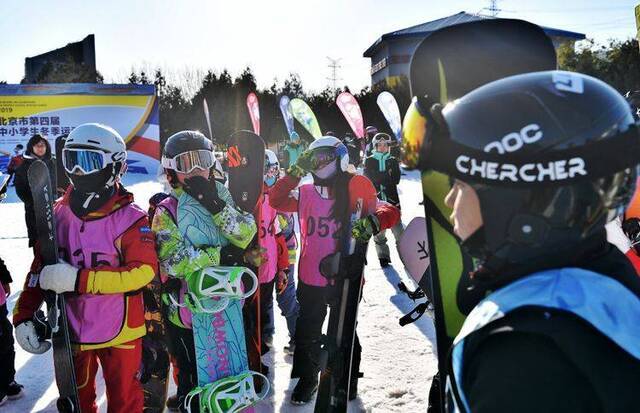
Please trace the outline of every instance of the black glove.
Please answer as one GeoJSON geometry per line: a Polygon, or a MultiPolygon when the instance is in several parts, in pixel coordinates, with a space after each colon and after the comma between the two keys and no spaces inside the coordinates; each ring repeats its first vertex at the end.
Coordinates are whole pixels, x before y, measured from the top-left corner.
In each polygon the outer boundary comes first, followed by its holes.
{"type": "Polygon", "coordinates": [[[215,181],[210,181],[203,177],[199,176],[195,176],[185,180],[183,187],[186,193],[193,197],[195,199],[210,212],[214,215],[220,212],[224,207],[224,202],[219,198],[215,181]]]}

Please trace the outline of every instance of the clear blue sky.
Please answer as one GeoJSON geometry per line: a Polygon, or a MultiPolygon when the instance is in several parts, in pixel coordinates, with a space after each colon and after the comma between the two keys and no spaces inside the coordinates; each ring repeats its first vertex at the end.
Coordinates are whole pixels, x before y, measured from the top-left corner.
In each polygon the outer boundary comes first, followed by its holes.
{"type": "MultiPolygon", "coordinates": [[[[186,68],[220,71],[227,67],[234,75],[247,65],[252,66],[260,87],[269,86],[276,76],[281,82],[290,71],[299,73],[306,89],[320,90],[327,85],[330,73],[326,56],[342,59],[339,74],[343,79],[340,83],[356,89],[369,84],[369,59],[362,58],[362,52],[384,33],[464,11],[475,13],[488,6],[489,1],[439,0],[243,0],[224,1],[212,0],[113,0],[106,1],[58,0],[2,0],[0,26],[0,79],[12,83],[19,82],[24,73],[24,59],[81,39],[92,32],[96,37],[97,66],[107,82],[123,81],[132,68],[160,66],[176,73],[186,68]]],[[[498,2],[501,17],[520,18],[542,25],[584,33],[602,44],[611,38],[624,39],[635,36],[634,6],[638,1],[612,0],[546,0],[526,1],[504,0],[498,2]]]]}

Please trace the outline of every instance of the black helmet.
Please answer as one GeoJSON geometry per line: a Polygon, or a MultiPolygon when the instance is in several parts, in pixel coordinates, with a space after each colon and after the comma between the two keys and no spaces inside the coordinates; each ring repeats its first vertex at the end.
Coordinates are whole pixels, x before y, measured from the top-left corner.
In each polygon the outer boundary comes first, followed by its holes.
{"type": "Polygon", "coordinates": [[[162,155],[163,158],[173,158],[178,155],[186,152],[200,150],[205,150],[214,151],[212,141],[199,131],[185,130],[174,134],[168,138],[165,144],[162,155]]]}
{"type": "Polygon", "coordinates": [[[196,168],[203,169],[209,169],[211,174],[214,168],[216,160],[214,154],[214,148],[212,142],[205,135],[198,131],[185,130],[176,133],[168,138],[163,149],[161,163],[167,175],[169,183],[172,187],[176,187],[178,183],[176,171],[187,173],[196,168]]]}
{"type": "Polygon", "coordinates": [[[582,74],[558,71],[547,71],[512,76],[489,83],[469,93],[439,110],[437,105],[431,108],[432,120],[441,127],[422,148],[425,165],[471,185],[478,194],[483,222],[481,242],[471,254],[492,263],[488,268],[495,270],[506,264],[517,264],[563,250],[596,234],[602,234],[605,223],[614,218],[628,202],[633,193],[637,166],[640,161],[640,135],[631,110],[624,97],[604,82],[582,74]]]}

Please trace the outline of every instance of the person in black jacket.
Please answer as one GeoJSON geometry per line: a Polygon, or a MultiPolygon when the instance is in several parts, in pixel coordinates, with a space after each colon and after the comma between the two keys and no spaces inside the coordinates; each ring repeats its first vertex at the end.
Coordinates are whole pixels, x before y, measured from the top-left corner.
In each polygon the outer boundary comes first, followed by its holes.
{"type": "Polygon", "coordinates": [[[453,183],[443,202],[451,211],[452,230],[473,260],[473,270],[464,272],[456,291],[456,304],[467,316],[450,348],[438,349],[447,353],[448,361],[440,366],[446,394],[443,411],[484,413],[489,412],[637,412],[640,378],[640,280],[627,256],[607,241],[605,227],[628,203],[636,189],[637,167],[640,160],[640,128],[626,100],[612,87],[595,78],[573,72],[543,71],[502,78],[474,90],[444,107],[419,95],[407,112],[403,139],[424,145],[419,150],[421,168],[446,174],[453,183]]]}
{"type": "Polygon", "coordinates": [[[29,140],[23,157],[24,161],[16,171],[15,176],[15,185],[16,193],[25,205],[25,217],[29,242],[29,247],[33,247],[35,243],[37,236],[35,225],[35,217],[32,197],[29,185],[27,174],[29,168],[34,161],[38,159],[44,161],[48,166],[52,183],[52,187],[56,189],[56,167],[52,159],[52,154],[51,147],[48,141],[40,135],[36,134],[29,140]]]}
{"type": "Polygon", "coordinates": [[[361,144],[358,138],[353,136],[351,133],[347,132],[342,140],[343,144],[347,147],[349,158],[349,162],[356,168],[358,168],[361,162],[361,144]]]}
{"type": "MultiPolygon", "coordinates": [[[[370,156],[365,159],[364,173],[371,181],[374,185],[377,191],[378,199],[388,202],[400,209],[400,202],[397,187],[399,183],[401,174],[398,160],[390,154],[389,148],[392,140],[388,134],[384,133],[377,133],[372,140],[372,151],[370,156]]],[[[374,238],[376,249],[380,264],[383,268],[388,266],[391,262],[389,248],[387,244],[386,231],[380,231],[374,238]]],[[[400,219],[391,229],[396,241],[396,249],[398,246],[398,242],[404,229],[400,219]]]]}

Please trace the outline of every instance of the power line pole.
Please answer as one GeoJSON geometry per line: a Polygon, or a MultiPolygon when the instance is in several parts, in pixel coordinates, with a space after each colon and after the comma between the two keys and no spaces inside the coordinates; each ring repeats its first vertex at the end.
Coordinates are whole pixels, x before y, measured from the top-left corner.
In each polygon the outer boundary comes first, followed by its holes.
{"type": "Polygon", "coordinates": [[[343,79],[338,76],[338,70],[343,66],[339,65],[339,63],[342,59],[343,58],[334,59],[328,56],[325,58],[327,58],[329,62],[328,66],[331,70],[331,76],[326,78],[327,80],[331,81],[332,86],[332,90],[335,91],[337,88],[337,82],[343,79]]]}
{"type": "Polygon", "coordinates": [[[484,8],[489,11],[491,17],[497,17],[499,12],[502,11],[502,10],[498,8],[498,0],[490,0],[490,5],[488,8],[484,8]]]}

